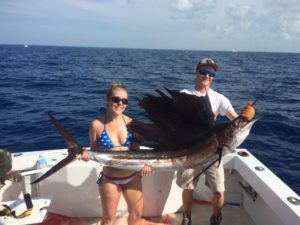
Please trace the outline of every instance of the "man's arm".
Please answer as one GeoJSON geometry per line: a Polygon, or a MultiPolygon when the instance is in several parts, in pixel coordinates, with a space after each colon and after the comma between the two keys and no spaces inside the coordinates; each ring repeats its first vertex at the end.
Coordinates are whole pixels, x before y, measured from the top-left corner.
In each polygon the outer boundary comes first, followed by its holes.
{"type": "MultiPolygon", "coordinates": [[[[251,102],[247,102],[245,107],[243,109],[240,114],[242,117],[244,121],[248,121],[252,120],[255,114],[255,110],[254,107],[253,107],[251,102]]],[[[239,116],[234,110],[230,110],[226,115],[228,119],[232,121],[233,120],[239,116]]]]}
{"type": "Polygon", "coordinates": [[[228,113],[226,115],[227,118],[232,121],[233,120],[238,117],[238,114],[233,110],[232,110],[228,111],[228,113]]]}

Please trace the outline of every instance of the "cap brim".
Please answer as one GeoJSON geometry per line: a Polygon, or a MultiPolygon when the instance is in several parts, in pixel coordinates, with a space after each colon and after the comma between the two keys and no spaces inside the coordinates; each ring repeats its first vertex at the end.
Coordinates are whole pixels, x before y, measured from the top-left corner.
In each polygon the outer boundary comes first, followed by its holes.
{"type": "Polygon", "coordinates": [[[204,63],[200,65],[199,65],[198,69],[205,66],[209,66],[214,68],[216,72],[218,70],[218,66],[216,64],[208,63],[204,63]]]}

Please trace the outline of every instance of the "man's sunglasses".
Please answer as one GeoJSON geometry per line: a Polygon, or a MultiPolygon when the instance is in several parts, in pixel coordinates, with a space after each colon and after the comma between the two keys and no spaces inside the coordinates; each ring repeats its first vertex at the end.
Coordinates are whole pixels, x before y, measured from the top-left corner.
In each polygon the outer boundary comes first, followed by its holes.
{"type": "Polygon", "coordinates": [[[198,73],[201,75],[209,75],[211,77],[215,77],[215,73],[204,69],[200,69],[199,71],[198,69],[198,73]]]}
{"type": "Polygon", "coordinates": [[[128,99],[126,98],[122,98],[115,96],[111,98],[111,99],[113,103],[117,103],[118,104],[121,100],[122,104],[127,105],[128,103],[128,99]]]}

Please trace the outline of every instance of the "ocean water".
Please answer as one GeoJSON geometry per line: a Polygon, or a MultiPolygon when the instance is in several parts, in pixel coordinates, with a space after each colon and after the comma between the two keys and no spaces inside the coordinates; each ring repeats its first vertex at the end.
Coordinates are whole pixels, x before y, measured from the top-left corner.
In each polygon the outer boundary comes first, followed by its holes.
{"type": "Polygon", "coordinates": [[[230,99],[237,112],[241,110],[248,100],[254,100],[273,81],[273,87],[255,104],[256,112],[256,117],[263,117],[254,126],[248,138],[241,146],[249,150],[295,191],[300,195],[300,119],[300,54],[280,53],[229,52],[162,50],[93,48],[66,47],[25,46],[0,45],[0,148],[4,148],[12,152],[66,148],[67,146],[45,113],[51,111],[82,146],[89,146],[88,128],[91,120],[97,117],[105,111],[105,97],[107,89],[112,81],[121,81],[129,90],[129,105],[125,114],[137,119],[145,120],[144,112],[136,103],[145,93],[154,93],[154,90],[166,87],[170,89],[181,89],[193,86],[194,80],[194,69],[199,59],[205,57],[212,57],[216,59],[220,68],[213,83],[213,89],[222,93],[230,99]]]}

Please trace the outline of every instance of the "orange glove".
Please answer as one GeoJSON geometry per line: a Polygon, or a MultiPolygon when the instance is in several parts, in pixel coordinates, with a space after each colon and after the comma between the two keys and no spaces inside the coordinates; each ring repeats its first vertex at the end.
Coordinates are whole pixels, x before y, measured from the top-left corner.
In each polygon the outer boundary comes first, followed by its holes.
{"type": "Polygon", "coordinates": [[[245,121],[249,121],[252,120],[255,114],[255,110],[253,106],[252,107],[252,102],[247,102],[246,106],[244,108],[241,112],[242,113],[240,113],[242,117],[245,121]]]}

